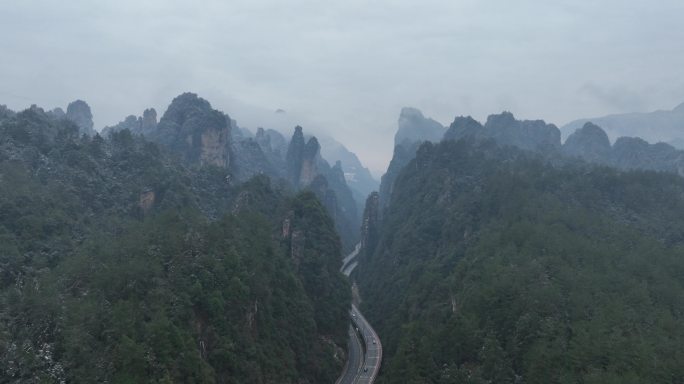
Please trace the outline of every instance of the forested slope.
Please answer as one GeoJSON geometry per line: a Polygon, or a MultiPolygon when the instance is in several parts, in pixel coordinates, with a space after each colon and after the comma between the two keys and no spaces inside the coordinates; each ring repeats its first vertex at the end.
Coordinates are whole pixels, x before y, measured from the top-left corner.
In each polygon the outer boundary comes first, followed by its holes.
{"type": "Polygon", "coordinates": [[[684,382],[684,282],[684,180],[675,175],[650,172],[626,172],[574,162],[557,161],[553,167],[534,154],[509,147],[502,149],[492,142],[446,141],[436,145],[424,144],[396,180],[374,250],[363,261],[358,275],[364,300],[364,309],[383,341],[386,353],[379,383],[677,383],[684,382]]]}
{"type": "Polygon", "coordinates": [[[340,264],[340,243],[330,219],[312,193],[294,194],[271,184],[267,177],[258,177],[240,185],[232,184],[225,169],[215,166],[187,167],[161,149],[124,129],[108,138],[80,136],[75,124],[48,116],[37,107],[0,119],[0,375],[0,382],[17,383],[84,382],[137,383],[141,382],[292,383],[334,382],[344,362],[342,347],[346,340],[346,312],[350,298],[348,283],[338,271],[340,264]]]}

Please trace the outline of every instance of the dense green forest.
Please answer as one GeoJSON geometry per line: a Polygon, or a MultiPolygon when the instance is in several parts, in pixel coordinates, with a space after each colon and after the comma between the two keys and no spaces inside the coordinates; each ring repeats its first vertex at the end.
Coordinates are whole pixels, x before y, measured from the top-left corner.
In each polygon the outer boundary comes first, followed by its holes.
{"type": "Polygon", "coordinates": [[[493,142],[445,141],[439,144],[425,143],[396,179],[389,207],[384,213],[375,249],[366,254],[357,272],[364,300],[363,309],[382,339],[386,351],[379,383],[683,383],[684,375],[684,180],[676,175],[651,172],[628,172],[556,159],[553,164],[530,153],[510,148],[498,148],[493,142]]]}
{"type": "Polygon", "coordinates": [[[262,176],[237,186],[226,169],[213,166],[190,167],[127,129],[105,138],[81,136],[73,123],[48,116],[37,107],[17,114],[0,116],[0,383],[96,382],[129,383],[153,382],[280,383],[311,383],[334,382],[344,362],[349,286],[340,272],[340,241],[323,207],[311,192],[296,194],[262,176]]]}

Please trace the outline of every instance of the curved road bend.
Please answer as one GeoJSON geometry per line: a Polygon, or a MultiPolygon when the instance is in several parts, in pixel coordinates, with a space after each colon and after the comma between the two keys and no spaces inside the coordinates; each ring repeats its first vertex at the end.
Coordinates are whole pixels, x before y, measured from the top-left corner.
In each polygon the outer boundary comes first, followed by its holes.
{"type": "Polygon", "coordinates": [[[372,384],[378,375],[382,359],[382,346],[379,338],[376,333],[355,305],[352,304],[353,321],[359,329],[366,346],[366,354],[365,354],[363,367],[358,374],[354,383],[372,384]]]}
{"type": "Polygon", "coordinates": [[[362,345],[357,333],[355,331],[353,325],[350,325],[348,332],[349,336],[348,343],[348,358],[341,376],[336,382],[336,384],[352,384],[357,382],[356,380],[357,376],[361,370],[364,362],[364,354],[362,345]]]}
{"type": "MultiPolygon", "coordinates": [[[[379,338],[376,333],[355,305],[353,304],[350,312],[353,325],[349,328],[348,355],[348,359],[343,372],[335,384],[373,383],[379,371],[382,359],[382,346],[379,338]],[[363,347],[361,343],[365,343],[365,354],[363,347]],[[355,332],[354,328],[358,328],[358,332],[355,332]]],[[[344,258],[341,270],[348,277],[358,264],[355,259],[360,249],[360,244],[357,244],[353,252],[344,258]]]]}

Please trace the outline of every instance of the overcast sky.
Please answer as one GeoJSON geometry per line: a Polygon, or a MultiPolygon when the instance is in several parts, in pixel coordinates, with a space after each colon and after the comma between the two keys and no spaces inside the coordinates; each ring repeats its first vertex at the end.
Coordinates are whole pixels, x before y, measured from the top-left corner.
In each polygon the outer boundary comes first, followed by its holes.
{"type": "Polygon", "coordinates": [[[671,109],[684,100],[684,0],[619,0],[585,1],[480,0],[406,1],[402,0],[220,1],[92,1],[62,1],[0,0],[0,103],[19,110],[33,103],[48,108],[62,106],[77,98],[85,99],[94,111],[96,128],[114,124],[129,114],[140,114],[146,107],[155,107],[161,115],[173,97],[184,91],[196,92],[249,128],[269,124],[274,110],[281,108],[306,128],[324,130],[350,148],[374,171],[383,170],[391,157],[392,139],[401,106],[414,106],[447,126],[456,115],[471,115],[481,120],[489,114],[510,109],[518,118],[541,118],[560,126],[574,119],[611,113],[671,109]]]}

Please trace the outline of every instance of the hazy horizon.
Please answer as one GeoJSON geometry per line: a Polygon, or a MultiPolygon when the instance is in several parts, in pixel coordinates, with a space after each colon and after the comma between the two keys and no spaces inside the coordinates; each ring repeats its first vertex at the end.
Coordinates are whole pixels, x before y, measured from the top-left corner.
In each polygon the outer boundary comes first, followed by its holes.
{"type": "Polygon", "coordinates": [[[275,109],[287,110],[287,124],[298,123],[311,132],[325,132],[352,149],[375,175],[384,170],[390,159],[399,110],[406,105],[421,109],[426,116],[448,125],[456,115],[471,115],[480,121],[490,114],[508,110],[521,119],[542,119],[560,126],[575,119],[617,113],[670,109],[684,101],[684,80],[678,75],[684,63],[684,52],[674,49],[684,38],[684,31],[679,25],[684,3],[664,0],[655,7],[647,1],[565,2],[496,2],[389,1],[324,3],[305,1],[282,3],[271,1],[206,2],[200,6],[182,1],[45,3],[36,1],[0,3],[0,30],[6,38],[0,44],[7,60],[0,61],[0,103],[19,110],[35,104],[45,108],[64,107],[73,99],[83,99],[91,105],[97,130],[154,106],[161,116],[173,97],[185,91],[195,92],[248,128],[273,125],[275,109]]]}

